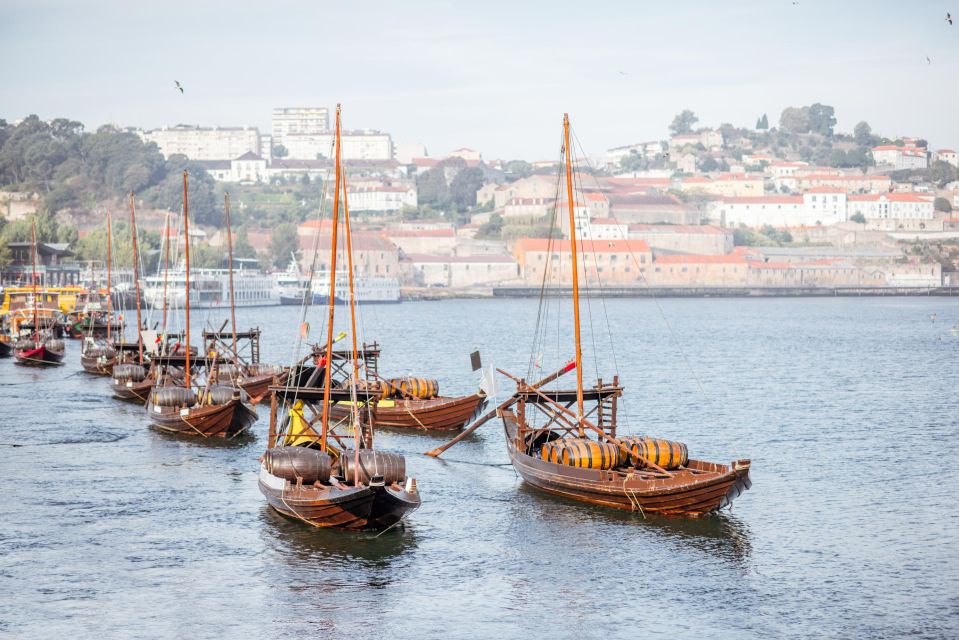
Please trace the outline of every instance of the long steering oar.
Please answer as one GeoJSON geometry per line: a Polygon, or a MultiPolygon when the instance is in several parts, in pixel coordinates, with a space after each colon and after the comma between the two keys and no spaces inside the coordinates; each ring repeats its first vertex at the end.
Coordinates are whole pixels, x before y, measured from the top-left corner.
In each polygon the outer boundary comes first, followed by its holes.
{"type": "MultiPolygon", "coordinates": [[[[438,457],[446,450],[465,438],[477,429],[516,401],[516,396],[514,395],[498,406],[477,419],[466,429],[451,440],[444,444],[424,454],[431,457],[438,457]]],[[[559,370],[541,380],[531,387],[535,389],[550,383],[569,371],[575,368],[575,362],[570,362],[559,370]]]]}

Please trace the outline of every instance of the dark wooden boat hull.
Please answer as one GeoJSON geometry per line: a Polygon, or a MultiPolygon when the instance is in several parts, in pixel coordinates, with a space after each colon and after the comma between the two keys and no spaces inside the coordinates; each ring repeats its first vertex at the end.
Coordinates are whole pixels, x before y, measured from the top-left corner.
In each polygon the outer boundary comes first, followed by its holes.
{"type": "Polygon", "coordinates": [[[509,454],[513,466],[527,483],[546,492],[582,502],[620,509],[665,515],[702,516],[726,507],[736,498],[751,487],[748,461],[725,465],[689,459],[686,469],[674,470],[672,478],[661,478],[639,471],[629,474],[621,471],[579,468],[550,462],[527,455],[514,447],[510,426],[507,420],[507,437],[509,454]]]}
{"type": "Polygon", "coordinates": [[[81,353],[80,359],[81,365],[85,372],[95,375],[107,376],[111,375],[113,367],[118,362],[116,357],[109,358],[101,361],[99,356],[88,356],[81,353]]]}
{"type": "Polygon", "coordinates": [[[13,356],[13,346],[10,341],[4,340],[0,340],[0,358],[9,357],[13,356]]]}
{"type": "MultiPolygon", "coordinates": [[[[376,427],[424,430],[450,430],[462,428],[470,419],[484,396],[477,394],[453,398],[442,397],[425,400],[396,400],[393,406],[384,406],[382,402],[376,406],[375,413],[376,427]]],[[[332,414],[336,417],[346,417],[350,405],[336,405],[332,414]]]]}
{"type": "Polygon", "coordinates": [[[221,405],[206,405],[183,410],[173,407],[158,407],[149,402],[147,409],[154,426],[163,431],[182,435],[202,437],[235,437],[247,431],[257,418],[257,414],[237,398],[221,405]]]}
{"type": "Polygon", "coordinates": [[[14,354],[17,364],[28,366],[46,367],[53,366],[61,366],[64,355],[64,353],[54,351],[46,347],[46,345],[41,345],[40,347],[20,350],[14,349],[14,354]]]}
{"type": "Polygon", "coordinates": [[[270,386],[275,384],[277,386],[283,385],[288,377],[287,373],[283,373],[277,376],[269,375],[240,378],[237,385],[244,390],[249,397],[250,404],[259,404],[268,394],[270,386]],[[273,382],[276,378],[276,383],[273,382]]]}
{"type": "Polygon", "coordinates": [[[119,382],[114,378],[111,383],[111,390],[114,398],[133,403],[145,404],[154,385],[155,381],[152,376],[147,376],[143,381],[126,383],[127,382],[119,382]]]}
{"type": "Polygon", "coordinates": [[[419,495],[407,493],[401,486],[393,485],[388,487],[346,486],[336,487],[325,485],[297,485],[272,475],[261,467],[258,486],[272,508],[280,514],[316,527],[339,528],[351,530],[384,529],[394,525],[420,505],[419,495]]]}

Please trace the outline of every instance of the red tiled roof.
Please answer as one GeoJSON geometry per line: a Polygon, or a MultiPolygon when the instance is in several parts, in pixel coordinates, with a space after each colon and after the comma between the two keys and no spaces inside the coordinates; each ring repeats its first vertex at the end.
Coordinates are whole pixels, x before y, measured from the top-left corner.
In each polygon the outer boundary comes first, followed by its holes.
{"type": "Polygon", "coordinates": [[[802,204],[803,200],[802,196],[739,196],[735,197],[725,197],[720,200],[724,203],[733,204],[802,204]]]}
{"type": "Polygon", "coordinates": [[[811,174],[803,177],[803,179],[808,180],[859,181],[872,181],[889,180],[889,176],[881,175],[867,176],[845,175],[819,174],[811,174]]]}
{"type": "Polygon", "coordinates": [[[453,229],[450,228],[446,229],[429,229],[421,230],[399,229],[389,229],[385,232],[388,237],[455,237],[455,233],[453,229]]]}
{"type": "Polygon", "coordinates": [[[502,255],[482,255],[460,256],[447,256],[427,254],[407,254],[405,260],[416,263],[516,263],[515,257],[502,255]]]}
{"type": "MultiPolygon", "coordinates": [[[[644,240],[579,240],[577,244],[579,249],[584,252],[603,253],[636,252],[649,252],[649,245],[644,240]]],[[[522,238],[517,241],[516,249],[521,252],[541,252],[552,251],[570,253],[570,240],[554,240],[535,238],[522,238]]]]}
{"type": "Polygon", "coordinates": [[[932,196],[924,197],[912,192],[895,192],[893,193],[857,195],[848,196],[850,201],[877,201],[884,198],[891,202],[906,202],[925,203],[932,204],[933,200],[928,199],[932,196]]]}

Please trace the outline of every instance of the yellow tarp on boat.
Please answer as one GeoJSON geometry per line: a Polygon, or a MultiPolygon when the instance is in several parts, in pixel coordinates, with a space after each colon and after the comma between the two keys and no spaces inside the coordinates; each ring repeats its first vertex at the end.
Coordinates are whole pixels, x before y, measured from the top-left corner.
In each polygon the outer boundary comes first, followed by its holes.
{"type": "Polygon", "coordinates": [[[303,414],[303,401],[296,401],[293,406],[289,411],[290,421],[286,434],[285,441],[285,446],[301,446],[320,441],[320,435],[316,432],[305,418],[303,414]]]}

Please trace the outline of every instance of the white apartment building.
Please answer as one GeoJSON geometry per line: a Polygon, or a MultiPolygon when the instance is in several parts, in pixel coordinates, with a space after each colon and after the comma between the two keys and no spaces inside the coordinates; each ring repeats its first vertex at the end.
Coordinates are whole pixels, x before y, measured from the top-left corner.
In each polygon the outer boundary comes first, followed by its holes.
{"type": "Polygon", "coordinates": [[[898,220],[902,221],[923,220],[933,220],[935,215],[934,210],[934,201],[929,197],[924,197],[914,193],[890,193],[884,194],[849,196],[849,214],[861,213],[868,220],[898,220]]]}
{"type": "MultiPolygon", "coordinates": [[[[393,145],[389,134],[371,130],[343,132],[342,137],[343,148],[342,154],[343,160],[391,160],[393,156],[393,145]]],[[[310,134],[287,134],[283,140],[283,146],[287,149],[289,158],[310,160],[328,158],[335,152],[333,145],[334,134],[330,132],[310,134]]]]}
{"type": "Polygon", "coordinates": [[[823,192],[817,189],[800,196],[725,197],[708,205],[707,210],[711,219],[726,227],[744,226],[757,228],[766,225],[777,227],[793,227],[810,226],[819,224],[828,225],[846,220],[846,210],[847,198],[846,194],[838,191],[823,192]]]}
{"type": "Polygon", "coordinates": [[[926,149],[918,147],[901,147],[893,145],[883,145],[872,148],[873,157],[877,166],[888,166],[897,170],[904,169],[917,169],[926,168],[928,164],[926,149]]]}
{"type": "Polygon", "coordinates": [[[948,163],[954,167],[959,167],[959,158],[957,155],[956,151],[949,149],[940,149],[935,152],[936,159],[939,161],[948,163]]]}
{"type": "Polygon", "coordinates": [[[386,185],[364,186],[352,186],[348,186],[348,201],[351,211],[371,211],[388,212],[401,210],[404,206],[417,207],[417,192],[415,186],[396,186],[386,185]]]}
{"type": "Polygon", "coordinates": [[[273,109],[271,123],[272,135],[276,144],[286,145],[285,138],[289,135],[305,135],[326,133],[330,131],[329,118],[329,109],[325,107],[280,107],[273,109]]]}
{"type": "Polygon", "coordinates": [[[179,125],[148,131],[137,132],[145,142],[154,142],[165,157],[180,153],[193,160],[231,160],[239,157],[248,152],[260,153],[260,134],[256,127],[214,127],[210,128],[187,125],[179,125]]]}

